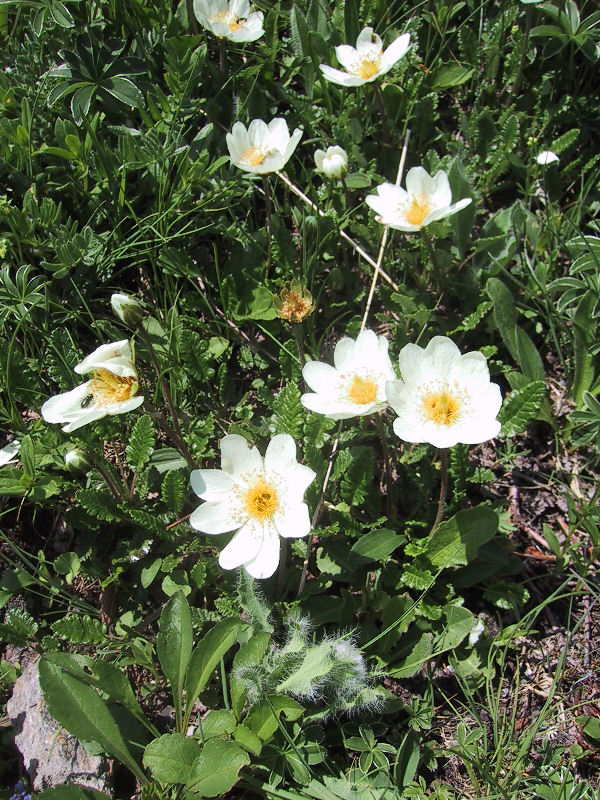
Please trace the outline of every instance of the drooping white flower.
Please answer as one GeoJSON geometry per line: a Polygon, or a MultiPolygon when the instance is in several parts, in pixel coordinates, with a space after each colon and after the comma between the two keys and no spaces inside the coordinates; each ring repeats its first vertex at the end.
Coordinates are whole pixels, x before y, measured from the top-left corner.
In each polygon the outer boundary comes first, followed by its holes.
{"type": "Polygon", "coordinates": [[[448,337],[435,336],[425,348],[409,343],[401,351],[398,359],[402,378],[386,383],[387,400],[398,416],[393,425],[395,433],[405,441],[419,443],[427,442],[439,448],[448,448],[458,443],[475,444],[491,439],[499,433],[501,426],[496,417],[503,402],[498,384],[491,383],[486,359],[478,350],[462,354],[459,349],[448,337]]]}
{"type": "Polygon", "coordinates": [[[115,293],[111,295],[111,306],[113,311],[118,318],[127,325],[134,329],[147,314],[137,300],[132,296],[120,293],[115,293]]]}
{"type": "Polygon", "coordinates": [[[251,12],[248,0],[194,0],[193,7],[196,18],[201,25],[219,38],[224,38],[238,43],[255,41],[264,34],[263,23],[264,14],[260,11],[251,12]]]}
{"type": "Polygon", "coordinates": [[[355,340],[345,337],[337,343],[334,352],[334,366],[318,361],[310,361],[305,364],[302,373],[305,381],[314,393],[302,394],[301,402],[308,409],[336,420],[369,414],[382,410],[387,404],[385,392],[386,382],[395,378],[394,370],[388,354],[388,340],[383,336],[377,336],[372,330],[363,330],[355,340]]]}
{"type": "Polygon", "coordinates": [[[381,37],[373,31],[373,27],[365,27],[359,34],[355,48],[348,44],[340,45],[335,48],[338,61],[346,71],[345,72],[324,64],[320,64],[320,69],[327,80],[336,84],[350,87],[357,86],[373,81],[385,74],[405,55],[410,45],[410,34],[406,33],[394,40],[388,48],[384,51],[381,37]]]}
{"type": "Polygon", "coordinates": [[[220,554],[219,563],[224,570],[243,566],[253,578],[268,578],[274,573],[279,563],[280,549],[279,537],[296,538],[307,536],[310,531],[309,509],[303,501],[304,492],[315,476],[314,471],[296,461],[296,444],[289,434],[278,434],[271,439],[263,459],[256,447],[251,447],[241,435],[227,435],[220,441],[221,469],[202,469],[192,471],[190,478],[192,488],[205,502],[191,514],[190,523],[195,529],[208,534],[218,534],[236,530],[236,534],[220,554]]]}
{"type": "Polygon", "coordinates": [[[385,183],[377,188],[377,194],[367,196],[366,203],[377,213],[377,222],[405,232],[416,232],[433,222],[447,217],[459,211],[471,203],[472,198],[464,198],[452,204],[452,194],[448,178],[445,172],[440,170],[432,178],[423,167],[413,167],[408,172],[406,178],[406,190],[394,184],[385,183]]]}
{"type": "Polygon", "coordinates": [[[16,440],[13,440],[3,447],[0,451],[0,466],[14,463],[18,460],[15,457],[18,453],[20,449],[20,442],[16,440]]]}
{"type": "Polygon", "coordinates": [[[316,169],[330,179],[338,179],[342,177],[346,174],[348,167],[348,157],[346,151],[338,145],[328,147],[326,151],[319,149],[315,151],[314,157],[316,169]]]}
{"type": "Polygon", "coordinates": [[[138,408],[144,402],[144,397],[137,395],[138,385],[138,376],[134,364],[134,356],[128,339],[100,346],[75,367],[74,371],[79,374],[92,373],[92,378],[71,391],[52,397],[43,404],[41,411],[43,419],[51,423],[67,423],[62,429],[66,432],[71,432],[91,422],[109,415],[124,413],[138,408]]]}
{"type": "Polygon", "coordinates": [[[293,153],[302,135],[302,130],[297,128],[290,137],[287,124],[283,118],[275,118],[268,124],[262,120],[256,119],[251,121],[248,130],[242,122],[235,122],[231,132],[227,134],[226,139],[231,161],[242,170],[258,174],[264,174],[282,169],[293,153]]]}
{"type": "Polygon", "coordinates": [[[547,166],[553,163],[557,163],[560,159],[554,152],[550,151],[541,151],[536,158],[537,163],[543,166],[547,166]]]}

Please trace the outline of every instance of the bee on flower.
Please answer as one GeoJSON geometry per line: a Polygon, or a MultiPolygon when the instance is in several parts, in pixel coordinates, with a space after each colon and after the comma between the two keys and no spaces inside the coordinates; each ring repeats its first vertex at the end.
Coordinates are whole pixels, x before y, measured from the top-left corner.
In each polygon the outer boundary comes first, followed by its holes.
{"type": "Polygon", "coordinates": [[[41,415],[47,423],[67,423],[62,429],[66,432],[71,432],[91,422],[109,415],[122,414],[137,408],[144,402],[144,397],[136,394],[139,387],[138,376],[134,363],[134,350],[127,339],[118,342],[101,345],[74,368],[75,372],[82,375],[91,373],[91,379],[72,390],[50,398],[41,406],[41,415]]]}
{"type": "Polygon", "coordinates": [[[249,0],[194,0],[193,5],[194,14],[199,23],[216,36],[238,43],[255,41],[264,34],[263,22],[264,14],[260,11],[251,12],[249,0]]]}
{"type": "Polygon", "coordinates": [[[410,34],[404,34],[394,40],[390,46],[384,50],[381,37],[373,31],[373,27],[365,27],[358,36],[355,48],[347,44],[340,45],[335,48],[337,59],[346,72],[321,63],[320,68],[325,78],[331,82],[343,86],[352,87],[375,81],[380,77],[384,75],[403,57],[410,47],[410,34]]]}
{"type": "Polygon", "coordinates": [[[386,383],[396,377],[388,352],[388,340],[383,336],[377,336],[372,330],[362,330],[355,341],[346,336],[337,343],[334,352],[334,366],[318,361],[310,361],[305,364],[302,372],[304,379],[313,392],[302,395],[301,402],[307,409],[337,420],[366,415],[383,410],[387,405],[385,390],[386,383]]]}
{"type": "Polygon", "coordinates": [[[286,121],[282,118],[275,118],[268,123],[258,119],[252,120],[247,129],[242,122],[235,122],[231,132],[227,134],[226,141],[232,163],[239,168],[245,171],[257,174],[264,174],[281,170],[293,153],[302,135],[302,129],[295,129],[291,137],[286,121]]]}
{"type": "Polygon", "coordinates": [[[406,232],[416,232],[433,222],[451,216],[464,208],[472,202],[472,198],[463,198],[452,205],[452,193],[447,174],[441,170],[431,177],[423,167],[413,167],[408,172],[406,178],[406,190],[394,184],[387,182],[376,188],[377,194],[367,196],[366,202],[377,214],[377,221],[392,228],[406,232]]]}
{"type": "Polygon", "coordinates": [[[270,577],[278,567],[280,555],[280,538],[302,538],[310,533],[309,509],[303,499],[304,493],[315,477],[313,470],[297,462],[295,441],[289,434],[278,434],[271,439],[263,458],[256,447],[251,447],[241,435],[228,435],[220,440],[221,469],[202,469],[192,471],[190,478],[192,489],[204,502],[190,515],[190,523],[195,529],[208,534],[218,534],[236,530],[235,535],[219,555],[219,565],[228,570],[243,566],[252,577],[262,579],[270,577]]]}

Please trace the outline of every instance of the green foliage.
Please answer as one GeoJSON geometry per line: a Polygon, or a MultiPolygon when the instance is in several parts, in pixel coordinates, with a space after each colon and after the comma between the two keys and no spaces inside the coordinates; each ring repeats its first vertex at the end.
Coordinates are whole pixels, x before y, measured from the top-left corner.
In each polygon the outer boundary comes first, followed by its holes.
{"type": "Polygon", "coordinates": [[[54,622],[51,626],[52,631],[55,635],[72,643],[77,643],[96,644],[104,641],[106,633],[105,628],[98,619],[93,618],[88,615],[73,614],[62,617],[54,622]]]}
{"type": "Polygon", "coordinates": [[[0,637],[5,643],[20,646],[26,646],[30,639],[36,635],[38,628],[38,624],[30,614],[24,610],[16,609],[11,609],[6,612],[4,622],[0,624],[0,637]]]}
{"type": "Polygon", "coordinates": [[[136,421],[131,434],[127,448],[127,460],[132,469],[138,472],[146,465],[155,448],[155,434],[153,420],[147,415],[143,415],[136,421]]]}

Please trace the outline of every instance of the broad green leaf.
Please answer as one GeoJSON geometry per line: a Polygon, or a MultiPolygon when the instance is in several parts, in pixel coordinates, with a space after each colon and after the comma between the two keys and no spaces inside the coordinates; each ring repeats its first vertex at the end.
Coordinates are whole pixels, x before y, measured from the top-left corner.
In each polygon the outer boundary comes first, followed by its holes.
{"type": "Polygon", "coordinates": [[[213,709],[206,714],[202,719],[198,727],[198,732],[202,741],[207,741],[213,738],[229,736],[234,730],[236,726],[236,719],[232,712],[224,709],[213,709]]]}
{"type": "Polygon", "coordinates": [[[283,695],[272,694],[254,706],[249,712],[245,720],[245,725],[249,728],[263,741],[268,740],[278,728],[278,718],[282,716],[289,721],[293,721],[299,718],[304,711],[303,707],[291,698],[283,695]]]}
{"type": "Polygon", "coordinates": [[[331,647],[327,640],[318,645],[308,648],[299,666],[281,682],[275,687],[278,693],[290,693],[297,696],[303,696],[310,695],[312,689],[319,680],[329,673],[334,666],[331,647]]]}
{"type": "Polygon", "coordinates": [[[360,26],[359,22],[360,18],[359,9],[359,0],[344,0],[344,19],[345,41],[352,46],[354,46],[360,31],[360,26]]]}
{"type": "Polygon", "coordinates": [[[487,293],[494,304],[494,314],[497,327],[506,346],[514,360],[518,362],[517,350],[514,331],[516,326],[517,314],[513,297],[511,293],[501,280],[495,278],[489,278],[486,284],[487,293]]]}
{"type": "Polygon", "coordinates": [[[415,643],[410,653],[400,661],[400,663],[389,670],[389,674],[393,677],[412,677],[433,654],[433,635],[429,632],[424,632],[415,643]]]}
{"type": "Polygon", "coordinates": [[[102,88],[109,92],[110,94],[125,105],[140,108],[143,104],[143,96],[140,91],[130,79],[122,76],[118,76],[103,81],[102,88]]]}
{"type": "Polygon", "coordinates": [[[199,754],[200,746],[196,739],[187,737],[179,733],[165,734],[151,742],[146,747],[143,758],[144,766],[149,769],[154,779],[164,784],[186,784],[190,778],[192,767],[199,754]]]}
{"type": "Polygon", "coordinates": [[[474,67],[465,67],[458,63],[454,62],[447,62],[439,65],[434,71],[432,77],[432,87],[434,91],[441,91],[445,89],[463,84],[471,78],[475,71],[474,67]]]}
{"type": "Polygon", "coordinates": [[[206,743],[201,754],[197,758],[194,764],[187,784],[190,791],[204,797],[212,797],[223,794],[229,791],[237,781],[239,777],[239,770],[251,762],[247,753],[231,741],[225,741],[221,739],[212,739],[206,743]]]}
{"type": "Polygon", "coordinates": [[[151,585],[162,565],[162,558],[156,558],[149,567],[142,568],[140,576],[140,580],[141,586],[145,589],[151,585]]]}
{"type": "Polygon", "coordinates": [[[238,633],[244,624],[239,621],[229,620],[224,620],[213,627],[203,638],[196,647],[191,655],[185,684],[186,694],[186,714],[185,718],[187,723],[193,706],[200,693],[206,685],[213,671],[225,654],[236,642],[238,633]]]}
{"type": "Polygon", "coordinates": [[[385,559],[399,546],[402,541],[402,537],[391,530],[383,528],[378,530],[368,532],[359,538],[352,546],[351,552],[356,554],[366,561],[381,561],[385,559]]]}
{"type": "Polygon", "coordinates": [[[571,395],[577,404],[581,404],[584,392],[588,391],[594,379],[594,371],[593,360],[590,349],[596,338],[596,326],[591,323],[596,298],[592,292],[588,291],[583,296],[578,306],[573,319],[574,359],[575,364],[571,388],[571,395]]]}
{"type": "Polygon", "coordinates": [[[247,694],[245,682],[241,678],[236,676],[243,668],[256,666],[261,663],[269,645],[271,638],[270,634],[266,632],[260,632],[257,634],[253,635],[249,641],[241,647],[234,657],[232,669],[230,671],[230,683],[231,705],[234,713],[239,721],[242,714],[246,700],[247,694]]]}
{"type": "Polygon", "coordinates": [[[396,784],[402,789],[408,786],[414,778],[418,764],[420,754],[419,737],[415,730],[411,730],[406,733],[398,750],[398,754],[395,761],[394,774],[396,784]]]}
{"type": "Polygon", "coordinates": [[[169,601],[164,608],[159,621],[159,633],[157,637],[157,653],[161,667],[171,687],[178,721],[181,717],[182,692],[187,668],[192,650],[193,634],[190,609],[186,599],[182,592],[178,592],[169,601]]]}
{"type": "Polygon", "coordinates": [[[493,538],[498,528],[498,515],[489,507],[481,505],[470,509],[462,510],[449,520],[441,523],[430,535],[424,552],[431,564],[435,567],[443,568],[459,565],[465,565],[475,558],[481,545],[493,538]]]}
{"type": "Polygon", "coordinates": [[[434,648],[436,654],[455,648],[468,636],[472,629],[474,621],[474,615],[467,609],[461,606],[453,604],[444,605],[444,613],[443,620],[444,628],[439,638],[435,643],[434,648]]]}
{"type": "Polygon", "coordinates": [[[35,800],[110,800],[110,796],[104,793],[94,789],[71,783],[52,787],[34,795],[35,800]]]}
{"type": "Polygon", "coordinates": [[[254,755],[259,755],[262,748],[262,742],[250,729],[243,724],[240,724],[235,727],[233,734],[234,740],[244,749],[254,755]]]}

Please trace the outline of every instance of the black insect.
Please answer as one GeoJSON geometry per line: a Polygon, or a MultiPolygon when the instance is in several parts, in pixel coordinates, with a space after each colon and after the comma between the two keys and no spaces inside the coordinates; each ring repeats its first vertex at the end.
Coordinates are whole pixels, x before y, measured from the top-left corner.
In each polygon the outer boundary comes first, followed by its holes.
{"type": "Polygon", "coordinates": [[[88,394],[81,402],[81,408],[87,408],[92,401],[93,399],[93,394],[88,394]]]}

